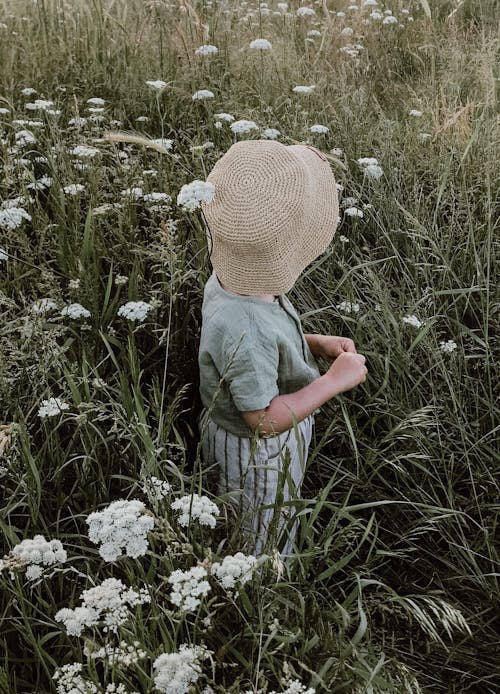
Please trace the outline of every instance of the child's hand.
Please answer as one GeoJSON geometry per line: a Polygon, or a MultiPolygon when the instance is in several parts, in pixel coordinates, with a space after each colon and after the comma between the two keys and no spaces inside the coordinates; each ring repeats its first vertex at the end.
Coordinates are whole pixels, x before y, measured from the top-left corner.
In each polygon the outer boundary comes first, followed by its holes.
{"type": "Polygon", "coordinates": [[[343,352],[339,356],[329,368],[325,375],[333,380],[336,393],[343,393],[366,381],[367,369],[365,365],[366,358],[363,354],[343,352]]]}
{"type": "Polygon", "coordinates": [[[338,356],[344,352],[357,353],[353,340],[345,337],[335,336],[317,335],[316,350],[315,356],[318,356],[323,358],[331,364],[338,356]]]}

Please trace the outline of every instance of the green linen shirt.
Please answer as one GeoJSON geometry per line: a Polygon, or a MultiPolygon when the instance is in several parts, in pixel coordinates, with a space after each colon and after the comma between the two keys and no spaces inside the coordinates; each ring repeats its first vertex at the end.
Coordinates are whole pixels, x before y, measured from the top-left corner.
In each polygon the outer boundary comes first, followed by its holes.
{"type": "Polygon", "coordinates": [[[253,437],[252,431],[243,418],[241,412],[266,408],[274,397],[299,390],[320,376],[317,363],[305,339],[299,316],[284,293],[271,303],[255,297],[232,294],[223,289],[214,271],[205,286],[202,308],[202,323],[198,359],[200,375],[200,396],[205,409],[211,408],[210,417],[220,426],[239,437],[253,437]]]}

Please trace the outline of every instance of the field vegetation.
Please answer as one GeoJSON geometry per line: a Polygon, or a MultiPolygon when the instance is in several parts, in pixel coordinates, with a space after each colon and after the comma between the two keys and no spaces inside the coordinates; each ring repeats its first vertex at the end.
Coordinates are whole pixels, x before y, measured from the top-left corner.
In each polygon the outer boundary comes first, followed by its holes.
{"type": "Polygon", "coordinates": [[[0,0],[0,526],[3,544],[0,578],[0,693],[194,693],[495,693],[500,692],[498,510],[499,506],[498,309],[498,5],[492,0],[329,0],[287,3],[227,0],[0,0]],[[258,562],[245,553],[229,499],[217,495],[212,474],[201,465],[197,418],[201,409],[197,356],[204,285],[211,273],[204,224],[195,198],[177,197],[192,181],[201,181],[231,144],[244,138],[274,138],[285,144],[308,141],[328,156],[339,187],[341,221],[329,250],[305,270],[288,296],[301,316],[304,332],[349,336],[367,360],[367,382],[325,404],[317,415],[302,501],[295,559],[283,563],[274,544],[258,562]],[[111,140],[109,132],[127,133],[129,141],[111,140]]]}

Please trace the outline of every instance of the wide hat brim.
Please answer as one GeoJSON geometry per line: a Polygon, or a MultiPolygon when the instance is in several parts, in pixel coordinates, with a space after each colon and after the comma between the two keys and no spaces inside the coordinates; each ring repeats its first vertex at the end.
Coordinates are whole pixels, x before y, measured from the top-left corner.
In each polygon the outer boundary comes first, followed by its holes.
{"type": "Polygon", "coordinates": [[[216,163],[206,179],[215,185],[214,199],[210,203],[202,202],[201,206],[208,225],[207,235],[212,265],[218,277],[227,288],[236,293],[250,295],[265,293],[282,294],[290,290],[303,270],[326,250],[332,240],[338,224],[338,193],[335,178],[326,157],[316,149],[306,145],[284,145],[276,141],[260,140],[246,140],[234,144],[216,163]]]}

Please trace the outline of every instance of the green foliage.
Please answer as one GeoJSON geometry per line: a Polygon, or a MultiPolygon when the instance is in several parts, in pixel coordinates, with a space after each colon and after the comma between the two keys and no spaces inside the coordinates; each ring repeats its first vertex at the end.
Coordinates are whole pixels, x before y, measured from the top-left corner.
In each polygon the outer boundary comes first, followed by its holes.
{"type": "Polygon", "coordinates": [[[374,7],[354,12],[329,1],[314,6],[322,36],[306,42],[312,20],[258,13],[243,22],[250,6],[199,1],[175,3],[131,0],[81,2],[0,0],[0,107],[10,111],[0,115],[0,203],[29,195],[31,220],[14,229],[0,228],[0,246],[10,257],[0,264],[0,523],[5,555],[24,539],[40,534],[63,542],[69,561],[32,583],[19,571],[0,571],[0,692],[55,692],[54,669],[67,663],[83,663],[85,679],[96,685],[124,683],[127,692],[153,692],[152,663],[159,654],[203,642],[214,655],[203,665],[204,679],[216,692],[279,691],[295,678],[319,692],[498,692],[498,428],[498,304],[495,233],[498,229],[497,84],[495,69],[497,9],[494,2],[410,2],[411,23],[405,18],[403,1],[390,6],[399,24],[361,23],[374,7]],[[307,139],[324,151],[340,148],[331,159],[344,207],[358,206],[363,219],[343,214],[331,249],[308,267],[289,294],[308,332],[349,336],[368,362],[365,384],[326,403],[318,413],[301,500],[296,502],[301,526],[294,560],[282,565],[275,555],[234,595],[210,578],[212,591],[194,614],[179,614],[169,598],[171,572],[204,563],[208,567],[242,547],[229,499],[217,497],[211,474],[200,465],[197,354],[204,284],[211,271],[201,217],[183,212],[174,204],[182,184],[202,178],[238,136],[215,125],[214,115],[223,111],[258,122],[259,128],[279,128],[284,144],[307,139]],[[149,586],[151,603],[137,606],[114,640],[138,641],[147,656],[134,667],[105,666],[88,655],[113,639],[96,626],[80,637],[68,636],[54,614],[79,605],[82,591],[112,576],[133,587],[149,586]],[[141,498],[157,517],[146,556],[105,562],[87,538],[86,516],[120,498],[141,498]],[[142,487],[153,476],[171,483],[174,494],[209,494],[222,511],[215,529],[180,525],[167,500],[154,504],[142,487]],[[103,131],[117,127],[175,141],[169,154],[104,140],[103,131]],[[170,194],[173,203],[158,210],[121,192],[134,187],[170,194]],[[70,126],[69,119],[89,115],[87,98],[105,98],[105,120],[70,126]],[[153,306],[144,321],[130,322],[117,312],[128,301],[147,301],[153,306]],[[75,166],[71,149],[84,143],[100,151],[85,170],[75,166]],[[356,159],[375,156],[385,172],[377,182],[364,175],[356,159]],[[38,407],[53,396],[70,406],[55,417],[39,418],[38,407]],[[90,311],[89,319],[61,317],[60,308],[76,301],[90,311]],[[60,115],[24,109],[35,98],[52,99],[60,115]],[[246,50],[255,36],[269,37],[274,48],[269,55],[246,50]],[[15,149],[15,131],[32,128],[37,144],[15,149]],[[193,51],[204,42],[218,45],[218,55],[199,59],[193,51]],[[58,309],[37,314],[33,303],[45,297],[55,300],[58,309]],[[357,59],[338,49],[350,42],[365,45],[357,59]],[[216,99],[194,103],[192,92],[211,88],[216,99]],[[293,94],[294,85],[317,85],[311,96],[293,94]],[[26,186],[50,176],[53,185],[39,191],[26,186]],[[84,192],[71,196],[62,189],[73,182],[83,184],[84,192]],[[169,86],[159,94],[145,85],[160,78],[169,86]],[[314,122],[329,126],[326,136],[309,133],[314,122]],[[44,128],[11,122],[29,118],[44,121],[44,128]],[[418,328],[401,320],[410,314],[423,322],[418,328]],[[359,312],[339,309],[342,300],[359,306],[359,312]],[[439,348],[448,339],[457,343],[452,353],[439,348]],[[36,87],[37,95],[21,96],[25,87],[36,87]],[[340,34],[349,25],[355,35],[340,34]]]}

